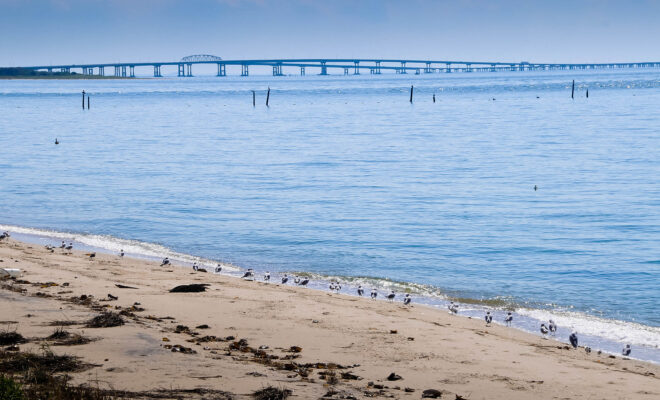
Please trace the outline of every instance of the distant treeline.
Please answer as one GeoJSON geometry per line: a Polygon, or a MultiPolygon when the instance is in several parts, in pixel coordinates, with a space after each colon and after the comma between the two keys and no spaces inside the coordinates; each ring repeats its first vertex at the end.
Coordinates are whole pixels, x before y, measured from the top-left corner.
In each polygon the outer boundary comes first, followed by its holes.
{"type": "Polygon", "coordinates": [[[0,68],[0,76],[20,77],[31,76],[65,76],[76,75],[76,72],[56,72],[38,71],[30,69],[17,67],[12,67],[8,68],[0,68]]]}

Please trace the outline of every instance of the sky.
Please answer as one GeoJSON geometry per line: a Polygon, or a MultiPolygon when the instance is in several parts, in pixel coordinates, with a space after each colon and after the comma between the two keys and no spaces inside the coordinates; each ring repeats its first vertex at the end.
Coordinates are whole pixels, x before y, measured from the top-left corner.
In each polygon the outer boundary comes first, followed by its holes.
{"type": "Polygon", "coordinates": [[[452,0],[122,0],[0,0],[0,66],[157,61],[175,61],[190,54],[212,54],[228,59],[279,58],[406,58],[512,62],[516,61],[573,63],[598,62],[660,61],[660,1],[652,0],[609,1],[605,0],[452,0]]]}

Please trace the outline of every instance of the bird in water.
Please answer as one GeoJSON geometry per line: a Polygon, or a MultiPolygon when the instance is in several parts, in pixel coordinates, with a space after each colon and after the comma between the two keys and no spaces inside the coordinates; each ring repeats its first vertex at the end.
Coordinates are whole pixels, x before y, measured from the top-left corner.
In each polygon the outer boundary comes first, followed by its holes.
{"type": "Polygon", "coordinates": [[[335,289],[335,284],[334,282],[330,282],[329,286],[329,290],[332,291],[336,290],[335,289]]]}
{"type": "Polygon", "coordinates": [[[412,298],[408,292],[404,297],[403,302],[404,305],[409,305],[411,303],[412,299],[412,298]]]}
{"type": "Polygon", "coordinates": [[[573,331],[569,337],[570,344],[571,344],[573,348],[577,348],[578,346],[578,341],[577,332],[575,331],[573,331]]]}
{"type": "Polygon", "coordinates": [[[534,191],[537,191],[538,190],[538,186],[536,184],[534,187],[534,191]]]}
{"type": "Polygon", "coordinates": [[[622,355],[625,356],[629,356],[631,353],[631,346],[630,344],[626,344],[626,345],[622,351],[622,355]]]}
{"type": "Polygon", "coordinates": [[[160,266],[163,267],[161,266],[169,265],[170,263],[170,261],[168,257],[165,257],[162,261],[160,266]]]}
{"type": "Polygon", "coordinates": [[[337,293],[339,293],[341,289],[341,285],[338,283],[336,283],[334,287],[334,291],[337,293]]]}
{"type": "Polygon", "coordinates": [[[269,281],[271,276],[270,277],[270,273],[268,270],[264,275],[264,281],[268,282],[269,281]]]}
{"type": "Polygon", "coordinates": [[[376,299],[378,294],[376,289],[374,289],[376,288],[372,289],[370,295],[371,299],[375,300],[376,299]]]}
{"type": "Polygon", "coordinates": [[[555,336],[555,334],[557,330],[557,326],[555,322],[551,319],[550,318],[548,328],[552,336],[555,336]]]}
{"type": "Polygon", "coordinates": [[[541,332],[545,340],[546,338],[547,340],[547,335],[549,331],[545,324],[543,323],[542,323],[540,328],[540,332],[541,332]]]}
{"type": "Polygon", "coordinates": [[[492,319],[493,317],[490,312],[489,310],[487,313],[486,311],[485,320],[487,325],[490,325],[492,323],[492,319]]]}
{"type": "Polygon", "coordinates": [[[55,145],[58,145],[59,143],[58,139],[56,137],[55,141],[55,145]]]}
{"type": "Polygon", "coordinates": [[[507,315],[504,320],[506,326],[511,326],[513,318],[511,311],[510,313],[509,311],[507,315]]]}
{"type": "Polygon", "coordinates": [[[451,313],[456,314],[457,314],[458,310],[458,305],[456,304],[453,301],[448,305],[448,309],[451,313]]]}
{"type": "Polygon", "coordinates": [[[299,285],[304,286],[305,286],[309,283],[309,279],[307,278],[305,278],[300,281],[299,285]]]}
{"type": "Polygon", "coordinates": [[[283,274],[285,275],[281,278],[281,283],[284,284],[286,284],[287,283],[289,279],[287,274],[283,274]]]}
{"type": "Polygon", "coordinates": [[[300,284],[300,278],[297,276],[295,276],[294,279],[294,283],[298,285],[300,284]]]}
{"type": "Polygon", "coordinates": [[[393,302],[395,297],[395,292],[392,290],[390,294],[387,295],[387,297],[388,301],[393,302]]]}
{"type": "Polygon", "coordinates": [[[362,286],[360,284],[357,289],[357,293],[359,296],[363,296],[364,292],[364,290],[362,286]]]}
{"type": "Polygon", "coordinates": [[[215,268],[215,273],[220,273],[222,271],[222,267],[221,264],[217,264],[217,266],[215,268]]]}

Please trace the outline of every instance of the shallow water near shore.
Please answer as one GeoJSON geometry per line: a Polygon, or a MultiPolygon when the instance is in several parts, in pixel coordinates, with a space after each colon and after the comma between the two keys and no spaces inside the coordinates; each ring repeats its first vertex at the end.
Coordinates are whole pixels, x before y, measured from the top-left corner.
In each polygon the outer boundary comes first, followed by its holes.
{"type": "Polygon", "coordinates": [[[635,357],[660,361],[660,321],[656,310],[660,297],[660,209],[658,179],[660,175],[660,73],[652,70],[585,73],[554,72],[363,77],[240,77],[115,81],[0,81],[1,182],[0,224],[46,229],[99,240],[86,245],[117,251],[114,247],[136,245],[135,255],[158,257],[172,251],[189,263],[198,258],[274,272],[310,272],[320,280],[336,277],[349,285],[366,284],[414,291],[417,301],[441,306],[447,297],[466,299],[464,313],[481,317],[484,306],[515,307],[520,328],[535,332],[538,321],[552,316],[567,332],[574,327],[597,345],[615,353],[625,341],[639,348],[635,357]],[[91,110],[80,110],[80,90],[91,93],[91,110]],[[577,96],[570,100],[570,80],[577,79],[577,96]],[[410,85],[415,84],[415,103],[407,102],[410,85]],[[267,86],[272,88],[269,109],[264,105],[267,86]],[[257,108],[252,108],[252,89],[257,90],[257,108]]]}

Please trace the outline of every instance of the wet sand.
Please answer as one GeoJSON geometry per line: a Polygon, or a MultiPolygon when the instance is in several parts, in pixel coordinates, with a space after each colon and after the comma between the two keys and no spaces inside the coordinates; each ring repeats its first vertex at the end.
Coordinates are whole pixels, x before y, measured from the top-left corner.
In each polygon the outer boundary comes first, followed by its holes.
{"type": "Polygon", "coordinates": [[[660,399],[660,367],[649,363],[569,349],[564,344],[498,325],[486,326],[484,321],[450,315],[446,311],[419,305],[405,306],[399,301],[392,303],[274,283],[252,282],[177,266],[159,267],[159,263],[98,253],[92,260],[81,252],[49,251],[42,246],[7,240],[0,241],[0,268],[22,268],[24,284],[9,280],[0,281],[0,330],[13,329],[32,340],[20,346],[21,351],[39,350],[44,338],[54,332],[53,321],[76,321],[64,329],[95,339],[88,344],[50,347],[56,353],[77,355],[96,367],[74,374],[74,383],[90,383],[107,388],[133,390],[210,388],[232,392],[236,398],[249,398],[252,392],[270,385],[293,390],[292,398],[315,399],[336,391],[330,398],[358,398],[379,397],[419,399],[427,388],[444,392],[442,398],[493,399],[660,399]],[[102,310],[125,311],[125,325],[108,328],[88,328],[83,324],[102,310]],[[204,293],[169,293],[171,287],[195,283],[210,284],[204,293]],[[174,344],[193,349],[194,355],[171,351],[174,344]],[[400,376],[401,380],[386,380],[392,372],[400,376]],[[136,301],[144,311],[130,310],[136,301]],[[79,301],[82,295],[93,296],[91,301],[79,301]],[[137,288],[121,290],[116,283],[137,288]],[[215,336],[218,340],[199,340],[206,336],[215,336]],[[116,301],[108,298],[108,294],[119,297],[116,301]]]}

